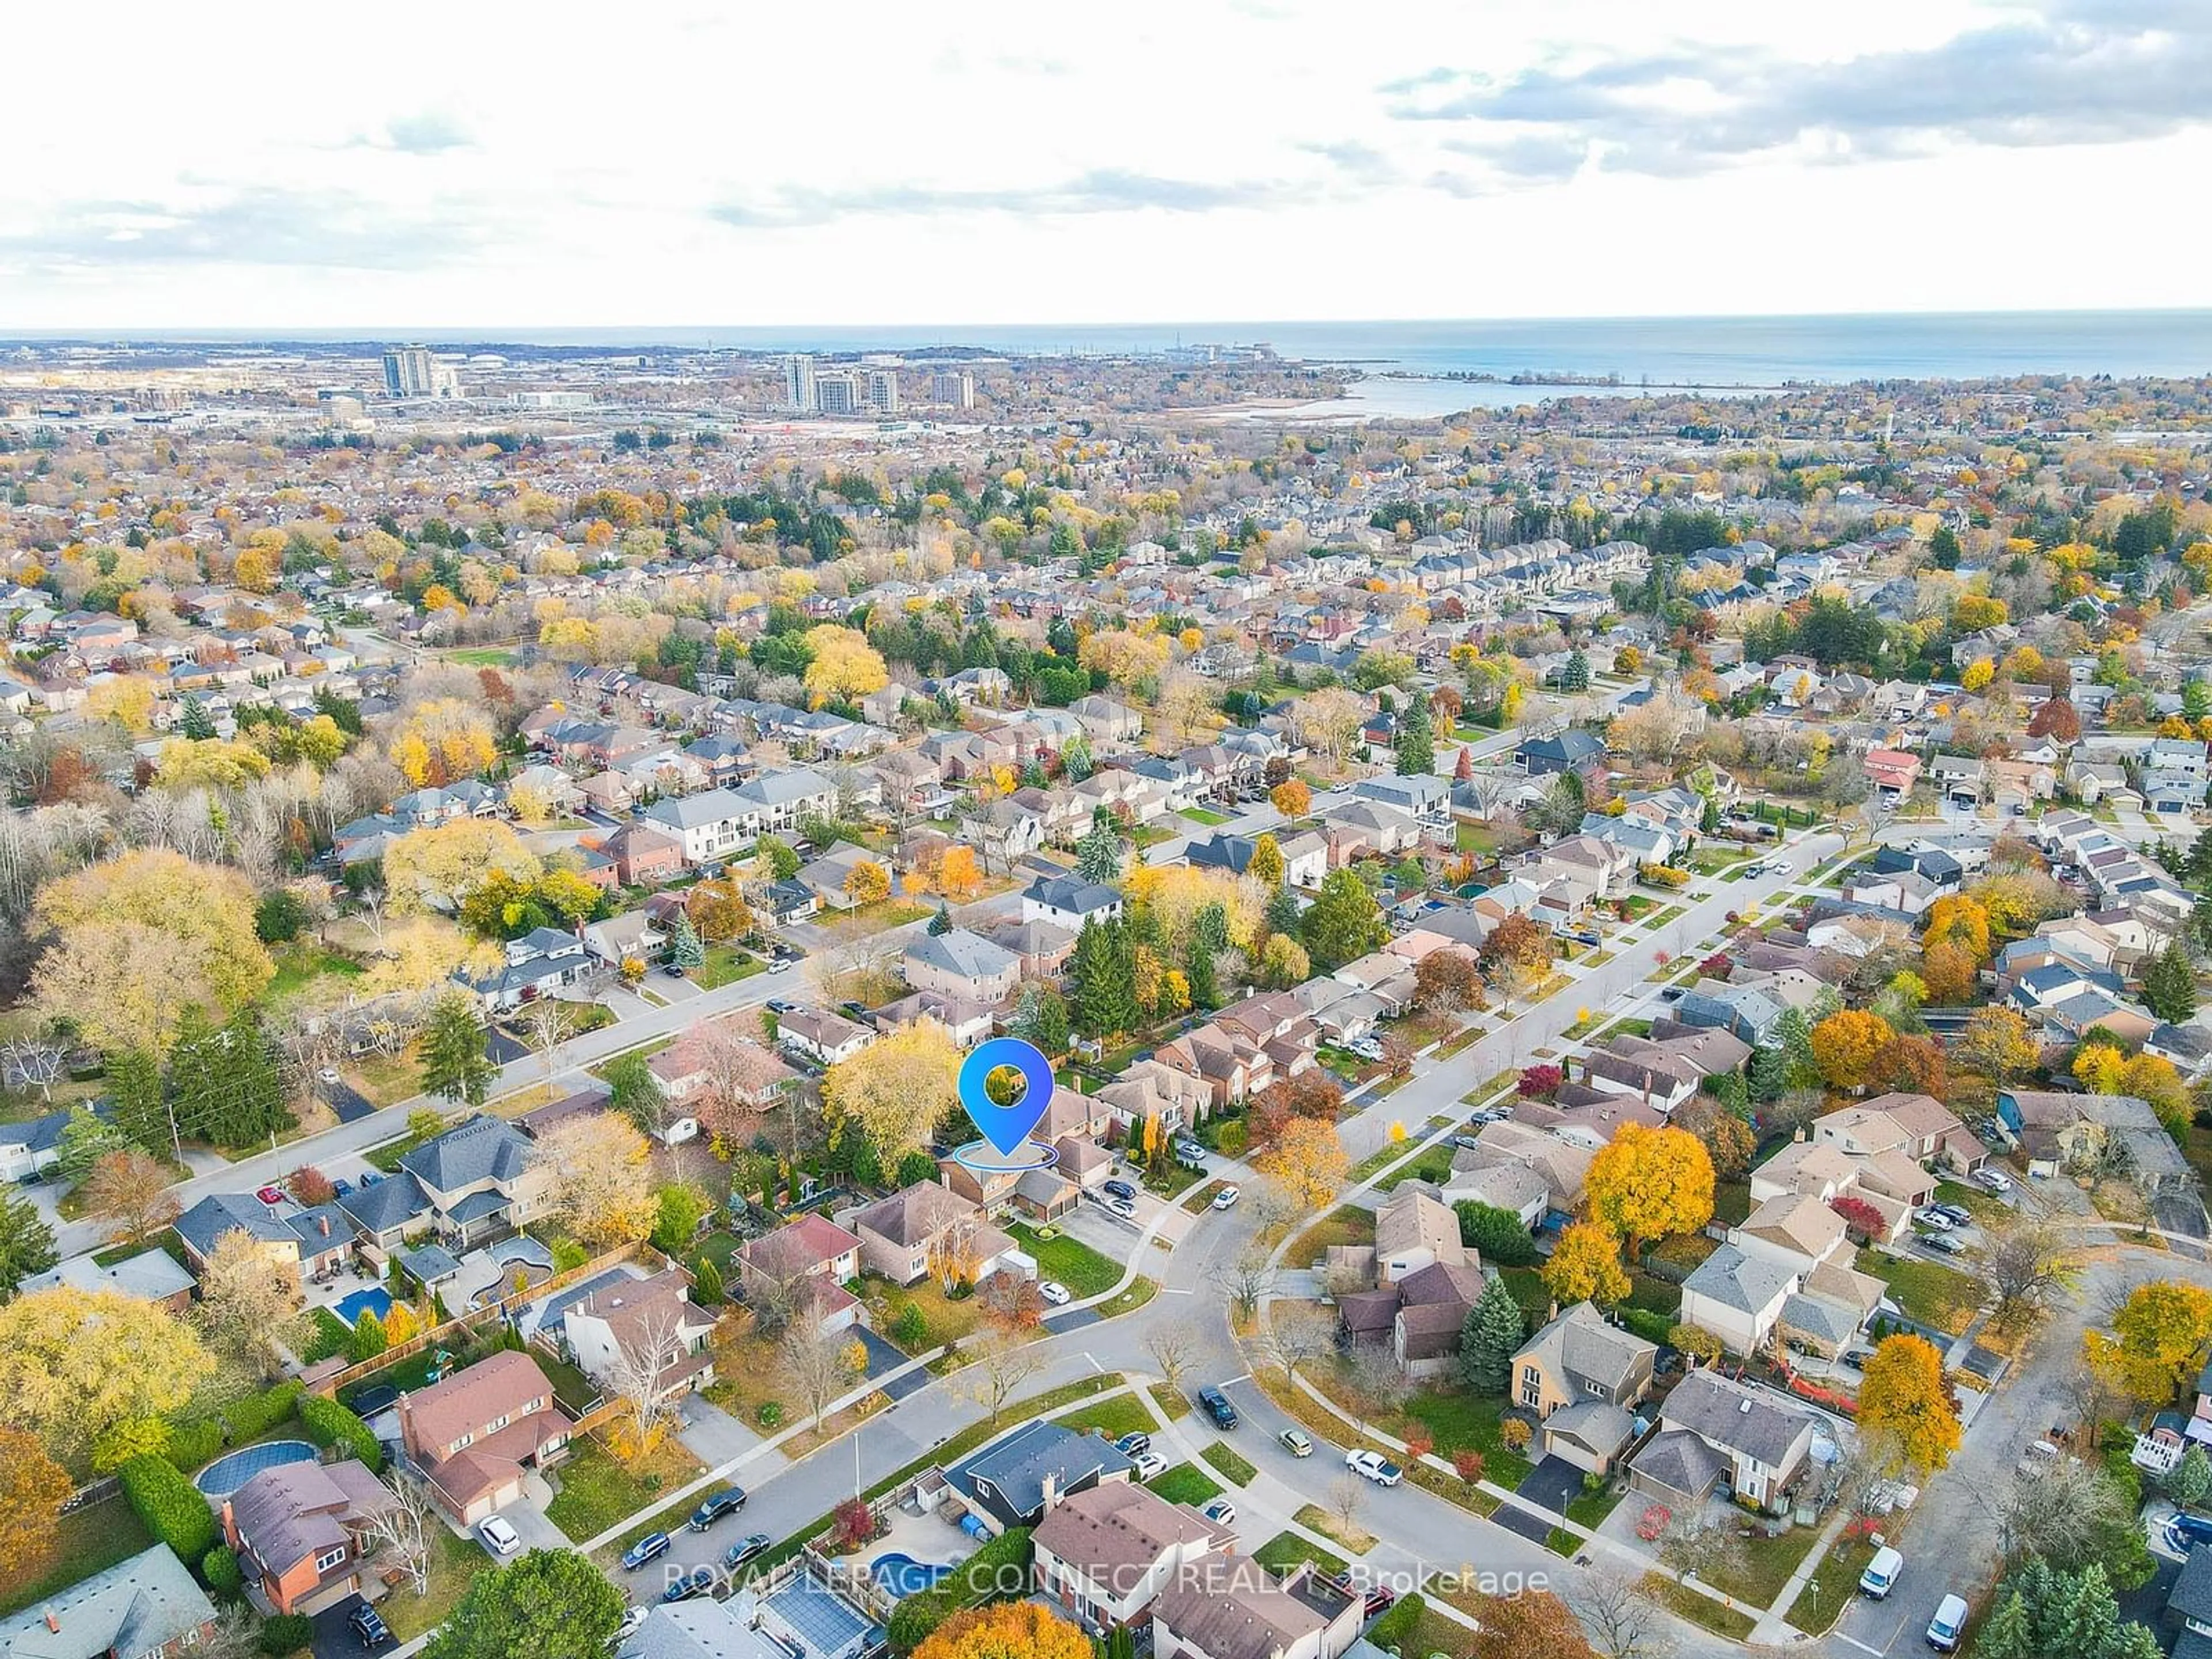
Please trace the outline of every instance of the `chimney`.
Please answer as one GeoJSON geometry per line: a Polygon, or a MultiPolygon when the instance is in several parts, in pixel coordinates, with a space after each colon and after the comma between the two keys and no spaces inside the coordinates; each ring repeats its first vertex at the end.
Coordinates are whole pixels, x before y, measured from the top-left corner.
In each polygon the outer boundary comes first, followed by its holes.
{"type": "Polygon", "coordinates": [[[1061,1497],[1059,1478],[1055,1474],[1048,1472],[1042,1476],[1041,1486],[1042,1512],[1048,1515],[1055,1509],[1061,1497]]]}
{"type": "Polygon", "coordinates": [[[331,1233],[331,1221],[325,1214],[319,1218],[319,1228],[320,1234],[323,1237],[328,1238],[331,1233]]]}

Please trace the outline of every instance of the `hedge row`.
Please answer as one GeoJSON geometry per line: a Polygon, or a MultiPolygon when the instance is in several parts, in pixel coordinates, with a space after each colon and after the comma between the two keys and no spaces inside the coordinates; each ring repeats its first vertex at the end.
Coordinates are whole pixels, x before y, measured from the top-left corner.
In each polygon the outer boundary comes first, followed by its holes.
{"type": "Polygon", "coordinates": [[[318,1395],[303,1395],[297,1402],[298,1415],[307,1437],[319,1448],[341,1449],[346,1455],[360,1461],[373,1472],[380,1472],[385,1460],[382,1447],[365,1421],[348,1407],[318,1395]]]}
{"type": "Polygon", "coordinates": [[[1026,1574],[1033,1556],[1030,1528],[1015,1527],[985,1544],[936,1587],[903,1598],[894,1609],[886,1630],[890,1644],[897,1654],[909,1654],[955,1613],[988,1600],[997,1594],[1000,1570],[1018,1566],[1026,1574]]]}
{"type": "Polygon", "coordinates": [[[218,1456],[228,1446],[242,1445],[257,1440],[293,1416],[302,1390],[297,1379],[286,1379],[264,1390],[225,1405],[216,1415],[173,1426],[163,1455],[171,1464],[189,1475],[218,1456]]]}
{"type": "Polygon", "coordinates": [[[143,1454],[125,1462],[118,1472],[123,1492],[150,1534],[158,1541],[167,1544],[181,1561],[200,1564],[218,1541],[216,1518],[206,1498],[167,1459],[143,1454]]]}

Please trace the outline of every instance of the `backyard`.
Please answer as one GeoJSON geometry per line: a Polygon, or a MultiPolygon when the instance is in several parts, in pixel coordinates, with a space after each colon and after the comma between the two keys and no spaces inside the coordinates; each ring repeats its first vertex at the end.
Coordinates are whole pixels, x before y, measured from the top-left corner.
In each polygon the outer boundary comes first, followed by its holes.
{"type": "Polygon", "coordinates": [[[1110,1291],[1123,1278],[1123,1266],[1064,1232],[1049,1238],[1040,1237],[1036,1229],[1018,1221],[1008,1228],[1023,1249],[1036,1261],[1041,1277],[1064,1284],[1079,1301],[1110,1291]]]}
{"type": "Polygon", "coordinates": [[[49,1550],[13,1571],[0,1574],[0,1614],[15,1612],[148,1548],[152,1540],[130,1504],[119,1496],[85,1506],[61,1518],[49,1550]]]}
{"type": "Polygon", "coordinates": [[[1344,1205],[1307,1228],[1291,1244],[1285,1260],[1293,1267],[1310,1267],[1318,1261],[1328,1248],[1336,1245],[1372,1244],[1375,1237],[1375,1218],[1373,1211],[1344,1205]]]}

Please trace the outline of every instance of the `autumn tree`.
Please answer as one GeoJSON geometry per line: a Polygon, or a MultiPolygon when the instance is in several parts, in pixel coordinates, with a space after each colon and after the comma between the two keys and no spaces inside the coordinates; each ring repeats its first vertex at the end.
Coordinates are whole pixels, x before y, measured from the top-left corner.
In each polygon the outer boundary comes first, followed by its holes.
{"type": "Polygon", "coordinates": [[[1001,1601],[956,1612],[914,1649],[913,1659],[1094,1659],[1091,1639],[1079,1628],[1034,1601],[1001,1601]]]}
{"type": "Polygon", "coordinates": [[[169,1191],[170,1173],[160,1162],[134,1146],[105,1153],[94,1165],[82,1192],[87,1214],[106,1224],[110,1239],[117,1243],[136,1242],[171,1224],[181,1212],[178,1202],[169,1191]]]}
{"type": "Polygon", "coordinates": [[[396,915],[457,907],[495,875],[525,886],[536,883],[543,866],[511,826],[495,819],[469,817],[412,830],[388,844],[382,861],[390,908],[396,915]]]}
{"type": "Polygon", "coordinates": [[[1923,949],[1939,944],[1953,944],[1965,951],[1978,966],[1988,961],[1990,954],[1990,918],[1978,900],[1962,895],[1948,895],[1933,900],[1923,915],[1922,936],[1923,949]]]}
{"type": "Polygon", "coordinates": [[[1307,1211],[1317,1212],[1329,1206],[1349,1167],[1349,1160],[1334,1122],[1313,1116],[1299,1116],[1290,1119],[1271,1144],[1253,1160],[1255,1170],[1282,1184],[1307,1211]]]}
{"type": "Polygon", "coordinates": [[[2016,1215],[1998,1226],[1986,1228],[1980,1271],[1984,1282],[1996,1295],[1995,1319],[2001,1327],[2015,1328],[2033,1319],[2056,1297],[2075,1283],[2078,1264],[2061,1231],[2042,1219],[2016,1215]]]}
{"type": "Polygon", "coordinates": [[[65,1470],[48,1455],[34,1436],[18,1428],[0,1426],[0,1573],[16,1579],[48,1559],[57,1551],[62,1506],[73,1493],[75,1485],[65,1470]]]}
{"type": "Polygon", "coordinates": [[[1474,1614],[1480,1628],[1467,1652],[1467,1659],[1598,1659],[1575,1613],[1552,1591],[1535,1588],[1507,1595],[1480,1595],[1474,1614]]]}
{"type": "Polygon", "coordinates": [[[1543,1271],[1544,1282],[1554,1298],[1562,1304],[1587,1301],[1609,1306],[1626,1299],[1632,1287],[1620,1261],[1620,1240],[1602,1224],[1582,1220],[1565,1228],[1543,1271]]]}
{"type": "Polygon", "coordinates": [[[2084,1356],[2090,1364],[2132,1398],[2162,1406],[2177,1399],[2192,1384],[2212,1352],[2212,1290],[2171,1280],[2157,1280],[2135,1286],[2114,1316],[2112,1334],[2092,1329],[2083,1334],[2084,1356]]]}
{"type": "Polygon", "coordinates": [[[1306,694],[1294,701],[1291,711],[1291,724],[1300,740],[1327,759],[1331,773],[1340,772],[1367,717],[1366,702],[1352,692],[1337,688],[1327,688],[1306,694]]]}
{"type": "Polygon", "coordinates": [[[1742,1180],[1757,1150],[1757,1135],[1745,1118],[1707,1094],[1693,1097],[1674,1115],[1673,1123],[1694,1135],[1706,1149],[1719,1182],[1742,1180]]]}
{"type": "Polygon", "coordinates": [[[1426,954],[1416,966],[1414,991],[1416,1004],[1429,1012],[1455,1014],[1483,1006],[1484,985],[1474,958],[1458,948],[1440,948],[1426,954]]]}
{"type": "Polygon", "coordinates": [[[1893,1474],[1905,1468],[1925,1474],[1945,1468],[1960,1443],[1962,1427],[1943,1375],[1943,1357],[1930,1342],[1917,1335],[1899,1334],[1884,1338],[1865,1365],[1857,1420],[1861,1434],[1874,1443],[1894,1447],[1893,1474]]]}
{"type": "Polygon", "coordinates": [[[884,866],[872,860],[863,859],[855,862],[848,872],[843,886],[845,893],[856,907],[878,903],[889,896],[890,886],[890,874],[884,866]]]}
{"type": "Polygon", "coordinates": [[[532,1151],[533,1165],[549,1171],[548,1207],[580,1242],[601,1250],[649,1237],[659,1220],[659,1205],[648,1162],[649,1143],[629,1121],[614,1113],[594,1113],[568,1120],[550,1129],[532,1151]]]}
{"type": "Polygon", "coordinates": [[[1278,839],[1271,833],[1263,833],[1255,840],[1245,872],[1271,889],[1280,887],[1285,874],[1285,866],[1278,839]]]}
{"type": "Polygon", "coordinates": [[[855,1133],[871,1146],[881,1168],[893,1170],[906,1154],[928,1145],[937,1123],[957,1104],[957,1080],[962,1055],[945,1025],[926,1018],[884,1036],[855,1054],[829,1067],[822,1084],[822,1108],[835,1139],[855,1133]]]}
{"type": "Polygon", "coordinates": [[[274,1376],[281,1366],[278,1345],[301,1298],[300,1276],[296,1264],[281,1265],[261,1242],[244,1228],[233,1227],[217,1237],[199,1273],[201,1299],[195,1310],[200,1329],[215,1349],[245,1362],[265,1376],[274,1376]]]}
{"type": "Polygon", "coordinates": [[[416,787],[446,785],[477,775],[489,768],[496,754],[496,734],[492,725],[477,708],[457,698],[436,698],[418,705],[398,727],[390,744],[390,758],[403,775],[416,787]]]}
{"type": "Polygon", "coordinates": [[[804,682],[813,708],[819,708],[826,702],[852,702],[888,685],[888,671],[884,659],[859,629],[832,624],[824,624],[808,629],[804,638],[814,654],[804,671],[804,682]]]}
{"type": "Polygon", "coordinates": [[[1294,820],[1304,817],[1310,809],[1311,790],[1308,785],[1297,779],[1291,779],[1273,787],[1268,798],[1274,808],[1286,818],[1294,820]]]}
{"type": "Polygon", "coordinates": [[[1879,1016],[1861,1010],[1843,1009],[1820,1021],[1810,1032],[1814,1060],[1822,1077],[1832,1087],[1856,1092],[1863,1090],[1873,1073],[1875,1058],[1894,1038],[1893,1030],[1879,1016]]]}
{"type": "Polygon", "coordinates": [[[1949,1095],[1948,1066],[1941,1046],[1933,1038],[1899,1033],[1893,1036],[1873,1054],[1867,1069],[1869,1083],[1884,1090],[1926,1095],[1942,1100],[1949,1095]]]}
{"type": "Polygon", "coordinates": [[[215,1369],[215,1362],[195,1333],[161,1308],[116,1291],[89,1291],[60,1285],[23,1294],[0,1309],[0,1420],[29,1431],[64,1464],[81,1465],[94,1441],[118,1423],[164,1417],[180,1407],[215,1369]]]}
{"type": "Polygon", "coordinates": [[[1689,1132],[1669,1126],[1653,1129],[1633,1122],[1623,1124],[1608,1144],[1595,1156],[1585,1176],[1585,1191],[1592,1215],[1626,1238],[1633,1261],[1644,1240],[1692,1232],[1710,1221],[1713,1210],[1715,1179],[1712,1163],[1704,1146],[1689,1132]]]}
{"type": "Polygon", "coordinates": [[[1956,1050],[1962,1063],[1999,1089],[2004,1087],[2036,1066],[2040,1054],[2025,1017],[2009,1007],[1992,1006],[1980,1010],[1971,1018],[1960,1033],[1956,1050]]]}

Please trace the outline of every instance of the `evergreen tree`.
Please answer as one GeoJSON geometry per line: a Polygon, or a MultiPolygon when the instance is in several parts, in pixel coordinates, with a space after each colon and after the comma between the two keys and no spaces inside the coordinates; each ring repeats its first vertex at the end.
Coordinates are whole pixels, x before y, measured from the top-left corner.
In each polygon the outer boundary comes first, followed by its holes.
{"type": "Polygon", "coordinates": [[[2186,1023],[2194,1014],[2197,1006],[2197,991],[2194,969],[2182,945],[2177,939],[2153,960],[2142,975],[2141,996],[2147,1007],[2162,1020],[2177,1024],[2186,1023]]]}
{"type": "Polygon", "coordinates": [[[1208,902],[1200,908],[1193,918],[1190,932],[1190,940],[1193,946],[1214,954],[1230,949],[1229,925],[1225,908],[1220,902],[1208,902]]]}
{"type": "Polygon", "coordinates": [[[1784,1072],[1785,1087],[1818,1087],[1823,1080],[1811,1044],[1811,1025],[1803,1010],[1794,1008],[1786,1009],[1777,1023],[1776,1037],[1785,1063],[1784,1072]]]}
{"type": "Polygon", "coordinates": [[[704,947],[686,911],[679,909],[676,913],[670,932],[669,960],[676,965],[687,969],[701,967],[705,960],[704,947]]]}
{"type": "Polygon", "coordinates": [[[1264,914],[1265,927],[1269,934],[1287,933],[1296,937],[1299,931],[1303,907],[1295,893],[1285,884],[1277,890],[1268,901],[1264,914]]]}
{"type": "Polygon", "coordinates": [[[1505,1389],[1511,1370],[1512,1357],[1525,1339],[1524,1320],[1519,1304],[1501,1277],[1487,1278],[1482,1294],[1470,1309],[1463,1325],[1459,1370],[1462,1384],[1482,1394],[1500,1394],[1505,1389]]]}
{"type": "Polygon", "coordinates": [[[703,1307],[718,1307],[726,1300],[726,1288],[720,1273],[711,1258],[702,1255],[695,1261],[692,1298],[703,1307]]]}
{"type": "Polygon", "coordinates": [[[1125,931],[1118,923],[1103,922],[1095,917],[1087,920],[1078,937],[1068,969],[1073,1000],[1071,1009],[1074,1030],[1094,1040],[1130,1029],[1136,1022],[1133,963],[1125,931]]]}
{"type": "Polygon", "coordinates": [[[106,1066],[112,1121],[118,1130],[134,1144],[159,1158],[173,1156],[176,1148],[165,1101],[160,1064],[149,1052],[137,1048],[120,1051],[110,1057],[106,1066]]]}
{"type": "Polygon", "coordinates": [[[1033,982],[1024,987],[1012,1028],[1014,1031],[1049,1056],[1065,1053],[1070,1042],[1069,1009],[1060,991],[1048,984],[1033,982]]]}
{"type": "Polygon", "coordinates": [[[2007,1589],[2002,1592],[1995,1608],[1982,1630],[1974,1647],[1979,1659],[2038,1659],[2038,1651],[2033,1645],[2029,1611],[2025,1599],[2017,1589],[2007,1589]]]}
{"type": "Polygon", "coordinates": [[[1352,870],[1341,869],[1325,877],[1317,896],[1301,918],[1300,930],[1315,967],[1328,971],[1381,946],[1389,938],[1389,930],[1374,896],[1352,870]]]}
{"type": "Polygon", "coordinates": [[[1424,697],[1415,694],[1409,700],[1395,741],[1396,774],[1402,776],[1430,775],[1434,772],[1435,758],[1432,723],[1428,704],[1424,697]]]}
{"type": "Polygon", "coordinates": [[[181,736],[187,739],[197,741],[214,738],[218,735],[214,722],[198,697],[188,696],[182,701],[179,718],[179,730],[181,736]]]}
{"type": "Polygon", "coordinates": [[[485,1033],[474,1004],[463,992],[452,991],[439,998],[421,1040],[424,1090],[461,1103],[481,1105],[487,1096],[496,1070],[485,1052],[485,1033]]]}
{"type": "Polygon", "coordinates": [[[1560,686],[1563,690],[1571,693],[1585,692],[1591,684],[1591,669],[1587,657],[1578,646],[1571,653],[1560,672],[1560,686]]]}
{"type": "Polygon", "coordinates": [[[2184,1508],[2192,1508],[2203,1503],[2208,1496],[2212,1496],[2212,1458],[2208,1458],[2203,1444],[2193,1441],[2165,1483],[2167,1495],[2184,1508]]]}
{"type": "Polygon", "coordinates": [[[2212,827],[2201,831],[2191,847],[2179,872],[2201,890],[2212,884],[2212,827]]]}
{"type": "Polygon", "coordinates": [[[0,1302],[14,1296],[26,1279],[56,1267],[59,1258],[54,1233],[31,1199],[12,1193],[0,1193],[0,1302]]]}
{"type": "Polygon", "coordinates": [[[288,1121],[280,1071],[257,1013],[243,1009],[223,1030],[228,1097],[222,1145],[233,1147],[248,1146],[281,1129],[288,1121]]]}
{"type": "Polygon", "coordinates": [[[1091,827],[1079,842],[1076,848],[1076,873],[1085,881],[1105,884],[1120,878],[1123,856],[1121,838],[1112,815],[1103,808],[1095,812],[1091,827]]]}
{"type": "Polygon", "coordinates": [[[1187,956],[1186,976],[1194,1009],[1209,1012],[1218,1006],[1220,1000],[1215,969],[1215,953],[1194,938],[1187,956]]]}
{"type": "Polygon", "coordinates": [[[1747,1081],[1748,1091],[1753,1100],[1769,1103],[1780,1097],[1788,1086],[1789,1060],[1778,1048],[1760,1048],[1753,1052],[1748,1068],[1747,1081]]]}
{"type": "Polygon", "coordinates": [[[954,930],[954,923],[946,903],[941,900],[937,910],[927,925],[927,933],[933,937],[942,937],[954,930]]]}

